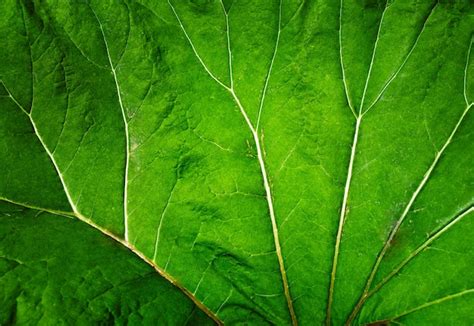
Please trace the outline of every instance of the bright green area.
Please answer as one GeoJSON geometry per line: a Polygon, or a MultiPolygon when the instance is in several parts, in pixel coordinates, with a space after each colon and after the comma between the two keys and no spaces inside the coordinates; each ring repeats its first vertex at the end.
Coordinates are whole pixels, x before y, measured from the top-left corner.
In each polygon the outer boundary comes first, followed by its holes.
{"type": "MultiPolygon", "coordinates": [[[[360,323],[383,321],[413,325],[472,325],[474,298],[473,200],[474,121],[471,110],[474,99],[474,7],[469,0],[341,0],[235,0],[21,1],[0,1],[0,171],[0,198],[45,210],[76,213],[128,242],[190,292],[223,322],[230,324],[291,324],[290,301],[300,325],[360,323]],[[272,196],[275,221],[273,226],[262,171],[262,162],[272,196]],[[280,265],[274,243],[277,229],[284,266],[280,265]],[[286,271],[289,293],[285,295],[281,267],[286,271]]],[[[166,286],[158,275],[151,277],[155,285],[149,289],[143,276],[137,283],[148,290],[134,294],[133,309],[126,300],[120,314],[107,314],[124,293],[121,286],[98,301],[95,309],[79,296],[81,272],[72,266],[93,262],[95,254],[122,264],[133,264],[137,270],[124,266],[93,266],[106,279],[125,277],[119,283],[151,271],[145,262],[114,245],[100,251],[87,247],[87,237],[107,238],[83,223],[49,215],[24,212],[2,219],[0,247],[13,262],[40,249],[26,245],[31,242],[52,241],[41,254],[69,262],[72,284],[60,293],[77,301],[59,312],[52,299],[36,299],[35,310],[17,310],[21,318],[76,318],[77,311],[83,312],[84,322],[134,320],[136,311],[155,324],[165,317],[170,324],[181,324],[194,309],[177,287],[166,286]],[[12,227],[19,241],[9,239],[12,227]]],[[[29,283],[13,273],[4,288],[28,286],[35,293],[49,284],[59,289],[62,279],[47,274],[48,268],[34,260],[37,278],[29,283]]],[[[4,290],[6,307],[15,307],[16,296],[4,290]]],[[[97,282],[97,291],[109,283],[97,282]]]]}

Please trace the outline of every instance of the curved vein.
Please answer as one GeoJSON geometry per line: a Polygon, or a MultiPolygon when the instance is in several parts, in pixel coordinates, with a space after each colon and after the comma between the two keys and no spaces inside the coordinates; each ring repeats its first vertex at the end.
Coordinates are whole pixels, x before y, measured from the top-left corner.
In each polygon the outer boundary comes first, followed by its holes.
{"type": "Polygon", "coordinates": [[[326,325],[331,325],[331,316],[332,306],[337,269],[338,260],[340,248],[340,243],[342,238],[342,234],[347,210],[347,205],[349,194],[352,177],[353,166],[355,158],[360,126],[361,121],[361,117],[357,117],[356,124],[350,158],[344,191],[343,200],[341,208],[335,246],[333,257],[328,297],[328,302],[326,314],[326,325]]]}
{"type": "Polygon", "coordinates": [[[124,224],[125,232],[124,234],[125,240],[127,243],[129,239],[128,218],[128,182],[129,172],[130,150],[130,143],[129,130],[128,123],[125,110],[122,99],[121,92],[115,68],[112,61],[108,44],[102,24],[94,10],[88,5],[94,15],[99,25],[105,46],[107,56],[114,80],[119,103],[121,110],[124,125],[125,133],[125,140],[126,152],[124,172],[124,189],[123,200],[124,220],[124,224]]]}
{"type": "MultiPolygon", "coordinates": [[[[155,243],[153,257],[152,261],[156,261],[157,256],[158,252],[159,241],[160,239],[161,231],[164,219],[165,216],[171,203],[171,201],[179,179],[179,173],[177,173],[176,178],[176,180],[173,185],[161,214],[160,217],[159,224],[157,230],[155,239],[155,243]]],[[[177,170],[180,169],[178,165],[177,170]]]]}
{"type": "Polygon", "coordinates": [[[220,3],[224,14],[226,25],[227,44],[228,56],[229,73],[230,83],[230,88],[233,89],[233,77],[232,58],[232,54],[230,42],[230,30],[228,13],[225,8],[223,1],[224,0],[220,0],[220,3]]]}

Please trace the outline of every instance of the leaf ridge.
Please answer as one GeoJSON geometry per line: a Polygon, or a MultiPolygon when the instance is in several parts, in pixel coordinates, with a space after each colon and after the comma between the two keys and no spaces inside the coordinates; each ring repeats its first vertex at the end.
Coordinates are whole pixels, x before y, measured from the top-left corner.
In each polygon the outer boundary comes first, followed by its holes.
{"type": "Polygon", "coordinates": [[[181,29],[183,32],[193,51],[193,52],[200,63],[211,78],[213,79],[220,85],[229,91],[230,87],[226,85],[221,81],[212,73],[203,60],[199,54],[196,49],[181,20],[175,8],[170,1],[171,0],[168,0],[168,3],[174,14],[179,24],[181,29]]]}
{"type": "Polygon", "coordinates": [[[60,170],[58,165],[55,160],[53,155],[47,146],[39,133],[38,129],[35,122],[32,117],[32,112],[28,113],[20,103],[18,102],[4,82],[0,80],[3,85],[9,96],[12,100],[21,110],[28,118],[33,128],[34,132],[52,163],[57,173],[64,190],[65,194],[74,213],[78,213],[78,210],[71,196],[64,180],[64,177],[60,170]]]}

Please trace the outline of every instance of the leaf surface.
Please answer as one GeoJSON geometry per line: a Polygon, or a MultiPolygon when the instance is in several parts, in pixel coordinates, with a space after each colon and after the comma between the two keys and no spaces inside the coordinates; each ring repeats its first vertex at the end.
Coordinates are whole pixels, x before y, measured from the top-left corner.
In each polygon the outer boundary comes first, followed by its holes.
{"type": "Polygon", "coordinates": [[[212,324],[211,320],[186,297],[165,280],[157,275],[153,269],[145,264],[135,255],[113,240],[103,237],[101,233],[70,217],[58,216],[2,202],[0,209],[0,218],[2,225],[0,232],[0,287],[2,291],[0,302],[0,323],[5,324],[72,324],[107,323],[114,322],[118,324],[132,323],[195,324],[212,324]]]}
{"type": "MultiPolygon", "coordinates": [[[[60,215],[72,215],[136,253],[147,264],[176,286],[156,300],[190,300],[217,323],[282,324],[452,323],[470,325],[474,293],[472,237],[473,172],[472,109],[474,99],[473,8],[469,1],[287,1],[165,1],[7,1],[0,3],[0,34],[4,42],[0,50],[1,164],[3,172],[0,195],[6,201],[60,215]]],[[[18,228],[27,230],[28,210],[18,228]]],[[[49,235],[55,227],[52,222],[43,222],[49,235]]],[[[68,221],[67,230],[85,226],[68,221]]],[[[8,225],[17,223],[17,219],[6,219],[8,225]]]]}

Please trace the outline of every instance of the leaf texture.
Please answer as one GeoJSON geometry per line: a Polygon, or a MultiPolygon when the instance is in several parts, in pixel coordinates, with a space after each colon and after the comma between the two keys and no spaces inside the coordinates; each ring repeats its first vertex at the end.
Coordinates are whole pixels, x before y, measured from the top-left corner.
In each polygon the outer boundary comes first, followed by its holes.
{"type": "MultiPolygon", "coordinates": [[[[0,4],[0,96],[1,168],[0,197],[8,209],[2,220],[2,255],[6,259],[1,288],[39,290],[62,279],[48,274],[31,284],[22,281],[23,274],[10,274],[10,267],[29,256],[45,257],[31,262],[36,270],[46,273],[40,261],[78,255],[70,263],[71,278],[89,277],[84,266],[100,260],[94,270],[114,278],[113,286],[131,279],[147,291],[127,293],[122,285],[101,300],[97,311],[81,301],[84,321],[192,323],[339,325],[350,324],[469,325],[474,322],[471,312],[474,302],[473,253],[473,134],[474,69],[473,56],[474,9],[470,1],[358,0],[275,1],[216,0],[5,1],[0,4]],[[36,251],[27,244],[43,241],[49,250],[36,251]],[[125,309],[123,314],[106,315],[104,308],[125,309]],[[119,261],[114,274],[107,263],[113,256],[119,261]],[[87,238],[105,244],[96,251],[87,238]],[[12,242],[12,229],[22,242],[12,242]],[[128,299],[118,303],[117,295],[128,299]],[[134,319],[138,309],[142,320],[134,319]]],[[[36,313],[8,308],[6,320],[36,320],[36,313]]],[[[60,319],[44,297],[39,309],[52,320],[60,319]]],[[[15,292],[5,292],[6,307],[15,306],[15,292]]],[[[79,300],[71,286],[61,294],[79,300]]],[[[91,288],[104,286],[97,279],[91,288]]]]}

